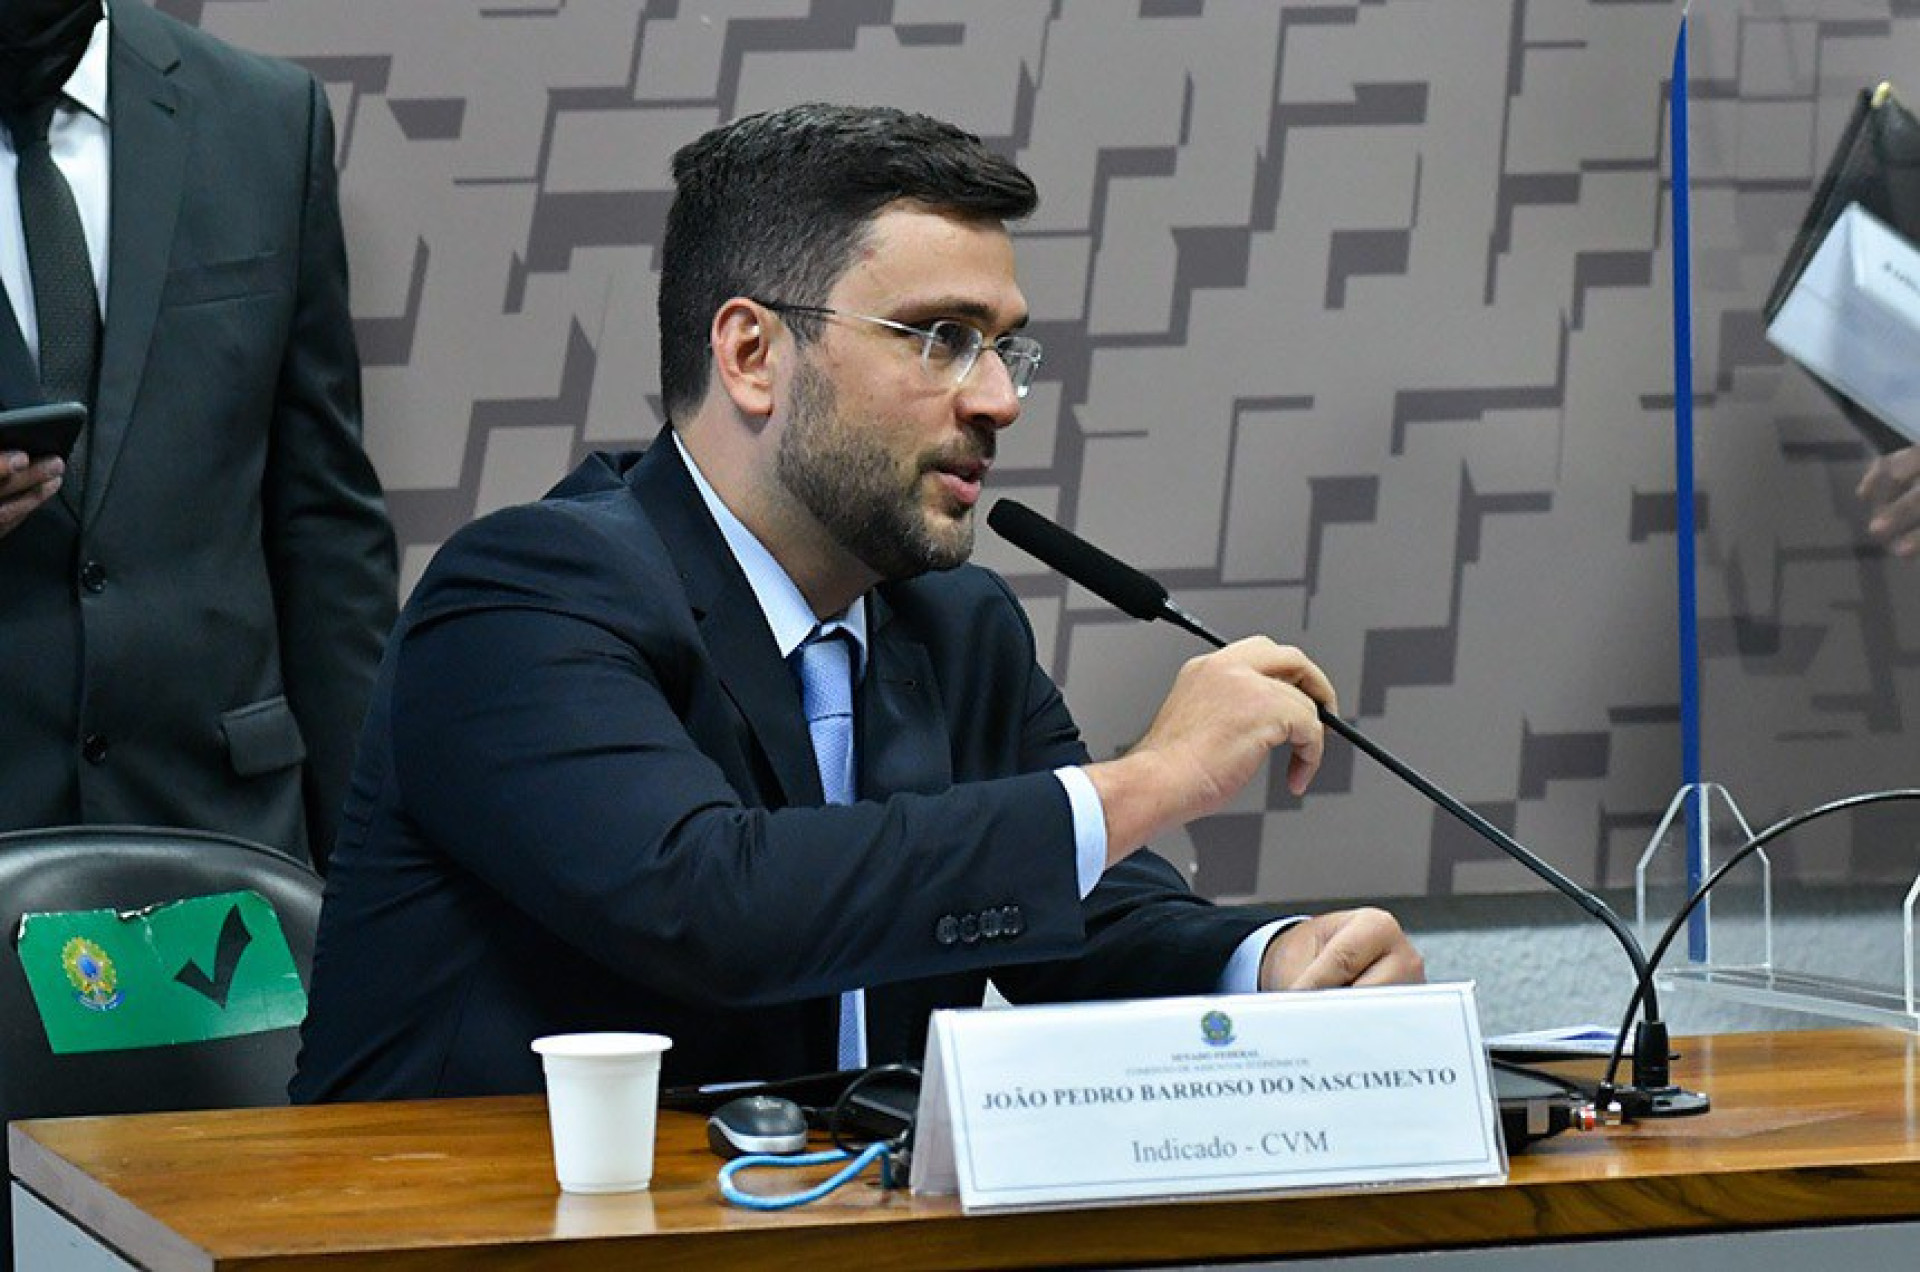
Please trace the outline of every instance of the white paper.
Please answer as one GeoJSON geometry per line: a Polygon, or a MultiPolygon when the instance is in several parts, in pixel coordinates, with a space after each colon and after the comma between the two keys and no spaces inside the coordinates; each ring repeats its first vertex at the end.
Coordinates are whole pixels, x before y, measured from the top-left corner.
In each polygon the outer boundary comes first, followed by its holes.
{"type": "Polygon", "coordinates": [[[1589,1057],[1607,1057],[1613,1052],[1618,1036],[1614,1029],[1596,1024],[1582,1024],[1519,1032],[1488,1038],[1486,1044],[1489,1050],[1497,1055],[1503,1053],[1520,1053],[1548,1056],[1589,1057]]]}
{"type": "Polygon", "coordinates": [[[1854,203],[1842,213],[1804,270],[1766,331],[1771,343],[1910,440],[1920,442],[1920,250],[1854,203]]]}
{"type": "Polygon", "coordinates": [[[912,1184],[917,1192],[959,1191],[967,1211],[1211,1194],[1503,1178],[1507,1167],[1470,983],[1303,993],[1223,996],[936,1013],[930,1035],[913,1157],[912,1184]]]}

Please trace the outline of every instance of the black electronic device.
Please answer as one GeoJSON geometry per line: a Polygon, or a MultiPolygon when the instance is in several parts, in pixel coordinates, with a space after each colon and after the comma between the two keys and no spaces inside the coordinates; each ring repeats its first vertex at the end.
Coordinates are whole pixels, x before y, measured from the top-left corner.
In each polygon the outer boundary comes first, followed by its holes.
{"type": "Polygon", "coordinates": [[[700,1114],[710,1114],[729,1101],[744,1095],[776,1096],[797,1103],[813,1118],[817,1129],[825,1129],[822,1116],[865,1070],[819,1072],[772,1080],[747,1080],[664,1088],[661,1094],[661,1107],[700,1114]]]}
{"type": "Polygon", "coordinates": [[[822,1126],[838,1143],[887,1141],[908,1144],[917,1114],[921,1081],[919,1072],[910,1066],[888,1065],[856,1074],[839,1100],[826,1110],[822,1126]]]}
{"type": "Polygon", "coordinates": [[[750,1154],[794,1154],[806,1150],[807,1116],[798,1103],[780,1097],[755,1094],[736,1097],[721,1105],[708,1117],[707,1130],[709,1145],[716,1154],[729,1159],[750,1154]]]}
{"type": "Polygon", "coordinates": [[[67,459],[85,423],[88,414],[84,405],[76,402],[58,402],[46,404],[0,410],[0,452],[18,451],[27,454],[32,461],[56,457],[67,459]]]}
{"type": "Polygon", "coordinates": [[[847,1141],[899,1140],[911,1130],[917,1109],[920,1081],[917,1071],[907,1066],[881,1066],[875,1069],[822,1072],[766,1082],[747,1081],[664,1089],[661,1095],[661,1107],[699,1114],[713,1114],[728,1103],[746,1096],[774,1097],[800,1108],[809,1127],[847,1141]]]}
{"type": "Polygon", "coordinates": [[[855,1139],[893,1139],[911,1129],[920,1100],[920,1072],[905,1064],[882,1064],[876,1068],[848,1068],[763,1082],[715,1082],[706,1086],[673,1086],[660,1091],[660,1107],[689,1113],[712,1113],[729,1101],[745,1095],[775,1095],[799,1105],[812,1129],[855,1139]],[[839,1127],[832,1123],[834,1110],[839,1108],[839,1127]]]}
{"type": "Polygon", "coordinates": [[[1573,1128],[1592,1129],[1594,1123],[1592,1095],[1571,1082],[1494,1059],[1492,1065],[1494,1096],[1508,1153],[1520,1152],[1532,1143],[1573,1128]]]}

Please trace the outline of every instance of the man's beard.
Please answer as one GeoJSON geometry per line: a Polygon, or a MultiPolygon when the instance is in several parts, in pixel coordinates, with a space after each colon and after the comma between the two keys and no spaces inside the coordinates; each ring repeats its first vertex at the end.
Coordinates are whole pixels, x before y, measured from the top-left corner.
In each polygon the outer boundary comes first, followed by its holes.
{"type": "MultiPolygon", "coordinates": [[[[884,580],[898,580],[959,566],[971,555],[975,530],[970,512],[936,527],[930,523],[920,485],[933,461],[917,458],[914,472],[903,482],[894,458],[868,428],[839,417],[836,393],[826,374],[804,360],[795,373],[791,416],[776,452],[776,471],[783,485],[828,531],[836,542],[884,580]]],[[[990,458],[994,444],[988,433],[983,448],[968,453],[990,458]]]]}

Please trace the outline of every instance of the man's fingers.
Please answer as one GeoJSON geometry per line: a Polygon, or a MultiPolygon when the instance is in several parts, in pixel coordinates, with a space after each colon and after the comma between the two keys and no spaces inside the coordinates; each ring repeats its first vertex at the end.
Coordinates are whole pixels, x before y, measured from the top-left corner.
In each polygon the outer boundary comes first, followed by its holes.
{"type": "Polygon", "coordinates": [[[1337,714],[1337,697],[1331,682],[1321,669],[1296,646],[1278,644],[1267,637],[1250,637],[1234,643],[1227,649],[1246,660],[1247,664],[1264,675],[1292,684],[1316,703],[1337,714]]]}
{"type": "Polygon", "coordinates": [[[1304,970],[1298,973],[1289,988],[1297,990],[1311,990],[1349,986],[1362,974],[1372,960],[1362,958],[1362,951],[1356,948],[1351,940],[1336,936],[1324,945],[1304,970]]]}
{"type": "Polygon", "coordinates": [[[65,467],[64,461],[56,457],[34,462],[21,452],[0,452],[0,501],[33,495],[48,484],[63,476],[65,467]]]}
{"type": "Polygon", "coordinates": [[[1877,502],[1891,489],[1893,481],[1885,456],[1873,460],[1863,474],[1855,491],[1857,498],[1870,503],[1877,502]]]}
{"type": "Polygon", "coordinates": [[[1305,990],[1354,986],[1419,983],[1425,980],[1424,962],[1391,914],[1380,909],[1368,908],[1316,916],[1285,933],[1278,940],[1292,939],[1275,968],[1276,975],[1265,988],[1305,990]]]}
{"type": "Polygon", "coordinates": [[[1279,730],[1273,736],[1272,747],[1287,749],[1287,785],[1296,797],[1303,794],[1321,765],[1325,747],[1325,731],[1316,710],[1314,700],[1292,685],[1274,685],[1274,689],[1279,695],[1275,712],[1269,722],[1279,730]]]}
{"type": "Polygon", "coordinates": [[[1295,731],[1298,736],[1290,736],[1291,753],[1288,758],[1287,782],[1290,792],[1297,797],[1305,793],[1322,763],[1325,748],[1324,729],[1319,726],[1316,720],[1312,725],[1295,731]]]}
{"type": "Polygon", "coordinates": [[[1395,983],[1390,969],[1379,966],[1392,950],[1391,943],[1380,940],[1380,934],[1350,920],[1335,932],[1300,976],[1294,988],[1305,990],[1346,987],[1363,984],[1395,983]]]}
{"type": "Polygon", "coordinates": [[[1891,543],[1894,538],[1920,527],[1920,483],[1916,483],[1894,498],[1888,498],[1877,507],[1868,521],[1869,532],[1891,543]]]}
{"type": "Polygon", "coordinates": [[[1372,962],[1352,983],[1357,987],[1412,984],[1423,984],[1426,978],[1424,960],[1410,944],[1403,941],[1400,947],[1388,949],[1372,962]]]}
{"type": "Polygon", "coordinates": [[[1223,650],[1191,660],[1182,674],[1213,682],[1212,693],[1223,695],[1239,712],[1241,736],[1259,740],[1263,748],[1287,748],[1287,784],[1295,795],[1303,794],[1321,764],[1325,742],[1318,708],[1337,709],[1335,694],[1325,674],[1298,648],[1280,645],[1265,637],[1256,636],[1238,641],[1223,650]]]}
{"type": "Polygon", "coordinates": [[[1141,842],[1136,833],[1151,835],[1219,809],[1270,762],[1283,762],[1274,749],[1285,748],[1286,779],[1292,792],[1302,793],[1321,765],[1325,741],[1315,695],[1333,705],[1332,687],[1323,673],[1300,651],[1258,636],[1186,661],[1145,735],[1126,755],[1127,767],[1114,773],[1099,765],[1088,768],[1107,815],[1110,847],[1130,851],[1141,842]]]}
{"type": "MultiPolygon", "coordinates": [[[[1877,537],[1888,540],[1920,527],[1920,446],[1913,446],[1875,459],[1864,472],[1855,494],[1874,509],[1867,528],[1877,537]]],[[[1899,553],[1902,544],[1894,542],[1891,546],[1899,553]]]]}
{"type": "Polygon", "coordinates": [[[62,478],[57,476],[40,483],[37,487],[26,488],[24,492],[0,499],[0,536],[4,536],[18,526],[27,517],[56,494],[62,485],[62,478]]]}

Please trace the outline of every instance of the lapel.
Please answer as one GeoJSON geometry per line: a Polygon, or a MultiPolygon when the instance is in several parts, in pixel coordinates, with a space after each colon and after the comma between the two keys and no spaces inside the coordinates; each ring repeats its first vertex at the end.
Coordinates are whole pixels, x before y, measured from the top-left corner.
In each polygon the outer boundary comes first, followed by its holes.
{"type": "MultiPolygon", "coordinates": [[[[936,793],[952,786],[951,741],[928,650],[890,603],[885,585],[869,593],[869,664],[860,692],[858,718],[862,797],[878,799],[905,792],[936,793]]],[[[985,976],[977,969],[942,977],[871,985],[867,989],[867,1036],[870,1063],[921,1063],[932,1006],[978,1004],[985,976]]]]}
{"type": "Polygon", "coordinates": [[[98,514],[136,402],[160,303],[180,201],[187,148],[189,100],[171,76],[180,60],[174,43],[152,12],[133,0],[119,0],[110,18],[109,108],[112,149],[110,185],[113,229],[109,253],[109,288],[86,491],[87,517],[98,514]]]}
{"type": "Polygon", "coordinates": [[[778,784],[784,805],[818,806],[824,799],[795,676],[781,657],[758,601],[696,490],[667,429],[663,431],[629,475],[629,483],[662,538],[682,580],[717,677],[747,725],[778,784]]]}
{"type": "Polygon", "coordinates": [[[866,798],[882,798],[902,792],[936,793],[952,785],[949,735],[943,708],[936,692],[931,660],[924,645],[904,625],[886,599],[884,586],[868,594],[869,662],[860,690],[858,721],[859,729],[860,794],[866,798]]]}

